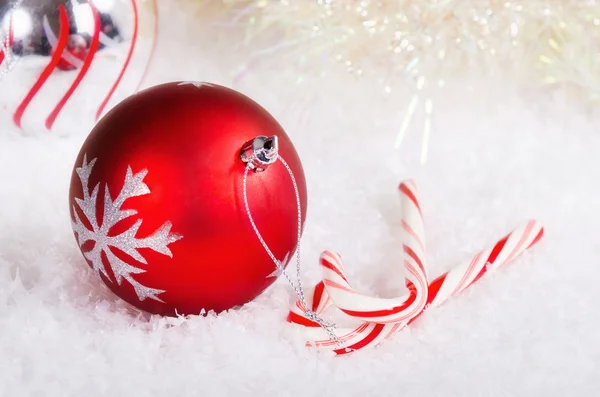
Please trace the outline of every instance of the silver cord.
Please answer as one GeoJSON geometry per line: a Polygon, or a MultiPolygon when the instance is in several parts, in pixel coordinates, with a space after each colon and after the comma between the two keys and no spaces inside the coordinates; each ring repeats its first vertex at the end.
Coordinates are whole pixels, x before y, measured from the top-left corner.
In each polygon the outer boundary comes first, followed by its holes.
{"type": "Polygon", "coordinates": [[[342,343],[334,332],[335,324],[329,323],[324,320],[308,307],[305,297],[301,282],[300,271],[300,247],[302,231],[302,218],[300,196],[297,184],[295,178],[291,169],[285,160],[278,154],[278,158],[289,173],[291,179],[294,187],[296,199],[298,221],[297,226],[298,228],[296,249],[294,253],[296,256],[296,273],[297,283],[293,282],[286,272],[281,262],[273,254],[264,240],[255,223],[249,207],[247,195],[247,179],[249,171],[252,169],[252,157],[247,163],[243,178],[243,193],[245,208],[253,229],[263,247],[278,269],[284,276],[297,294],[304,308],[307,317],[312,321],[320,325],[327,333],[331,341],[335,341],[338,346],[343,347],[342,343]]]}

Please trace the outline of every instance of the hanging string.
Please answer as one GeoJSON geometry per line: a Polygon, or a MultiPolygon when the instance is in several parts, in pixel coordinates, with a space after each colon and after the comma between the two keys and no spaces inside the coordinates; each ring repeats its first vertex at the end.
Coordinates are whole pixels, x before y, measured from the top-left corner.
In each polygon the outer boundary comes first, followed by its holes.
{"type": "Polygon", "coordinates": [[[297,244],[294,254],[296,257],[296,282],[295,284],[286,272],[282,263],[275,256],[269,248],[259,231],[254,221],[249,207],[247,195],[247,179],[249,172],[252,168],[252,161],[256,158],[253,155],[247,162],[243,178],[243,195],[246,212],[250,221],[252,227],[261,244],[275,265],[278,271],[285,277],[296,293],[303,306],[307,316],[310,320],[318,324],[326,331],[330,339],[335,342],[338,346],[343,347],[341,342],[334,332],[335,324],[327,322],[310,309],[306,302],[303,288],[302,287],[300,273],[300,247],[302,231],[302,214],[301,209],[300,196],[295,178],[291,169],[285,160],[279,154],[277,158],[286,169],[292,181],[295,193],[297,206],[297,226],[298,230],[297,235],[297,244]]]}

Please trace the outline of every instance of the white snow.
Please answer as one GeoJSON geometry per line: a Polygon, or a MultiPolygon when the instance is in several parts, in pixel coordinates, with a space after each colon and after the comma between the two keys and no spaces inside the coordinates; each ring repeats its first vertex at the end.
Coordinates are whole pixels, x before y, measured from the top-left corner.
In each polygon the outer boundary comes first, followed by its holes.
{"type": "MultiPolygon", "coordinates": [[[[422,119],[417,116],[400,150],[393,147],[410,95],[395,91],[386,97],[367,78],[354,80],[340,71],[323,80],[306,79],[299,85],[295,65],[280,65],[275,55],[269,72],[264,66],[233,83],[234,69],[249,55],[211,37],[191,20],[179,20],[180,14],[164,14],[161,43],[151,82],[198,80],[230,86],[257,100],[279,120],[295,143],[304,164],[309,187],[309,214],[302,248],[304,285],[318,281],[318,254],[326,249],[342,253],[351,281],[362,291],[389,297],[403,292],[397,186],[402,179],[415,177],[420,187],[425,215],[431,277],[439,274],[491,244],[525,220],[534,217],[546,226],[546,236],[532,251],[477,284],[378,347],[339,359],[304,348],[304,329],[284,322],[294,294],[281,277],[266,293],[242,309],[217,316],[170,319],[137,314],[108,292],[85,262],[71,230],[68,208],[68,187],[76,155],[88,131],[84,117],[95,110],[91,101],[78,99],[51,133],[43,130],[41,123],[31,119],[26,135],[11,125],[9,109],[0,109],[0,389],[0,396],[88,397],[107,396],[375,396],[593,396],[599,386],[600,342],[598,307],[600,300],[600,121],[594,113],[582,110],[577,101],[562,101],[545,92],[473,77],[448,85],[433,98],[433,122],[428,162],[420,164],[422,119]]],[[[14,105],[23,93],[0,88],[2,104],[14,105]]],[[[95,85],[85,95],[93,99],[95,85]]],[[[92,72],[101,77],[103,67],[92,72]]]]}

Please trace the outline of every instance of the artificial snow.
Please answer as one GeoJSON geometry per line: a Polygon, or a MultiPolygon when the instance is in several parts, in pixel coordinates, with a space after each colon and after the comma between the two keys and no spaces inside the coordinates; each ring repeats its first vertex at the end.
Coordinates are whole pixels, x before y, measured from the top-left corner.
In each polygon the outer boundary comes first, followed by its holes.
{"type": "MultiPolygon", "coordinates": [[[[254,98],[279,120],[293,140],[302,159],[309,187],[309,212],[302,247],[304,286],[319,281],[318,254],[329,249],[342,254],[351,281],[359,290],[390,298],[405,291],[401,264],[400,207],[396,187],[402,179],[415,178],[420,188],[425,216],[430,276],[434,277],[485,249],[528,218],[538,219],[547,229],[541,244],[439,308],[427,312],[421,319],[378,347],[340,358],[304,347],[305,329],[284,322],[295,296],[283,278],[244,308],[215,316],[173,319],[137,313],[112,295],[85,263],[71,230],[68,206],[68,189],[75,158],[89,130],[83,117],[91,101],[78,101],[51,133],[34,124],[24,134],[13,126],[4,108],[0,131],[0,396],[88,397],[105,396],[375,396],[594,396],[599,386],[600,340],[598,312],[600,268],[600,138],[598,117],[542,91],[474,77],[450,84],[433,94],[433,123],[427,162],[421,163],[423,113],[418,113],[400,149],[393,147],[411,94],[402,91],[384,95],[366,78],[356,80],[339,71],[330,71],[327,80],[305,79],[299,84],[297,65],[282,65],[274,54],[272,65],[283,71],[252,70],[234,82],[234,70],[252,51],[231,51],[233,44],[215,40],[182,11],[164,10],[160,45],[150,82],[201,80],[226,85],[254,98]]],[[[2,98],[20,99],[0,86],[2,98]]],[[[91,70],[98,77],[104,72],[102,67],[91,70]]],[[[85,94],[94,97],[93,86],[85,94]]]]}

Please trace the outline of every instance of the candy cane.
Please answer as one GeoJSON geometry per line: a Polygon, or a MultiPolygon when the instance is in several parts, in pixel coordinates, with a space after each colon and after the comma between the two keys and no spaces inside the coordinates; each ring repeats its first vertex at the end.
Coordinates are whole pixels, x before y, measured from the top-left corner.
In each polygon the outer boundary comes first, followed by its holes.
{"type": "MultiPolygon", "coordinates": [[[[541,240],[544,232],[543,227],[536,221],[529,221],[496,243],[493,248],[480,252],[471,260],[464,263],[439,277],[430,284],[428,290],[428,303],[426,309],[408,321],[391,324],[371,324],[371,327],[367,327],[363,324],[353,330],[344,330],[343,341],[345,337],[352,341],[359,341],[351,349],[335,349],[334,352],[340,356],[368,346],[375,346],[383,340],[388,338],[414,321],[430,307],[437,307],[464,290],[480,279],[484,275],[490,271],[505,265],[541,240]]],[[[319,347],[329,347],[334,345],[328,340],[319,340],[306,344],[319,347]]]]}
{"type": "Polygon", "coordinates": [[[443,274],[430,283],[428,290],[428,302],[425,310],[410,320],[405,326],[411,324],[430,308],[439,306],[472,285],[490,271],[504,266],[540,241],[544,233],[544,229],[540,223],[534,220],[529,220],[497,242],[492,248],[480,252],[468,261],[443,274]]]}
{"type": "MultiPolygon", "coordinates": [[[[409,293],[401,298],[385,299],[375,298],[360,294],[351,287],[344,273],[340,256],[327,251],[322,254],[320,260],[323,272],[324,280],[307,294],[307,303],[314,312],[319,314],[333,303],[346,315],[367,321],[354,329],[338,330],[343,336],[337,338],[347,347],[335,350],[337,354],[345,354],[379,342],[397,329],[400,323],[405,323],[422,311],[427,301],[427,277],[423,219],[415,182],[407,181],[399,185],[403,210],[402,225],[406,235],[403,247],[406,257],[404,264],[409,293]]],[[[287,321],[310,327],[320,326],[309,319],[300,301],[292,307],[287,321]]],[[[307,342],[319,346],[337,346],[337,341],[323,341],[307,342]]]]}
{"type": "Polygon", "coordinates": [[[417,315],[424,308],[427,301],[427,284],[426,261],[424,245],[424,230],[420,207],[417,197],[415,184],[411,180],[400,184],[400,189],[404,218],[402,222],[404,228],[408,232],[403,247],[406,257],[404,264],[406,276],[406,284],[410,292],[403,297],[387,299],[371,297],[357,292],[349,283],[343,269],[340,255],[328,252],[322,253],[320,262],[323,273],[323,282],[332,301],[341,311],[352,317],[366,321],[378,323],[394,323],[407,320],[417,315]]]}
{"type": "MultiPolygon", "coordinates": [[[[542,238],[544,231],[543,227],[536,221],[530,220],[497,242],[491,249],[485,250],[475,255],[473,259],[455,268],[439,277],[428,286],[427,297],[427,305],[415,315],[407,319],[401,319],[396,322],[378,323],[374,321],[366,321],[354,329],[337,330],[342,336],[338,339],[347,346],[340,349],[335,342],[330,340],[319,340],[307,342],[307,346],[332,347],[337,355],[347,354],[366,347],[378,345],[381,341],[388,338],[414,321],[430,307],[437,307],[473,284],[489,271],[502,267],[534,245],[542,238]]],[[[308,295],[307,303],[318,314],[334,303],[328,293],[331,288],[326,288],[326,282],[320,282],[308,295]]],[[[408,213],[404,213],[403,227],[408,235],[407,241],[415,243],[417,247],[422,248],[422,258],[425,252],[422,229],[410,227],[419,224],[414,222],[414,214],[408,206],[408,213]],[[405,220],[412,218],[412,222],[405,220]]],[[[288,317],[288,321],[309,327],[316,327],[303,314],[303,307],[297,303],[292,309],[288,317]]],[[[409,182],[401,185],[400,190],[408,188],[403,194],[414,203],[412,210],[417,209],[421,215],[419,203],[415,194],[414,184],[409,182]]],[[[326,252],[321,255],[326,260],[339,257],[326,252]]],[[[340,264],[336,269],[342,269],[340,264]]]]}
{"type": "Polygon", "coordinates": [[[541,224],[534,220],[530,220],[497,242],[493,248],[479,252],[471,261],[466,262],[435,279],[429,286],[429,295],[427,307],[437,307],[473,284],[489,271],[497,269],[505,265],[534,245],[542,238],[544,230],[541,224]]]}
{"type": "MultiPolygon", "coordinates": [[[[305,311],[301,304],[297,302],[290,311],[288,317],[288,322],[308,327],[314,331],[314,338],[307,342],[306,345],[322,348],[331,348],[335,354],[340,355],[347,354],[375,343],[379,343],[384,334],[381,329],[386,329],[390,330],[396,325],[392,324],[378,324],[370,322],[363,322],[355,328],[344,328],[334,330],[339,340],[318,340],[317,338],[321,335],[320,325],[307,318],[305,311]],[[341,342],[344,346],[339,346],[337,342],[341,342]]],[[[323,282],[321,281],[311,290],[306,290],[305,299],[308,305],[318,316],[333,303],[328,295],[323,282]]]]}

